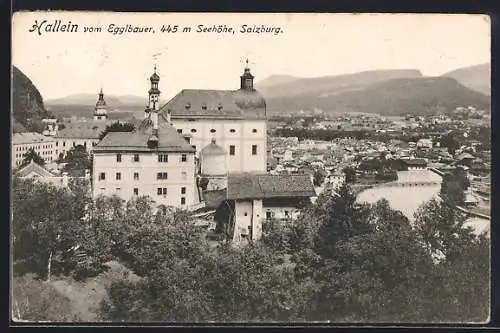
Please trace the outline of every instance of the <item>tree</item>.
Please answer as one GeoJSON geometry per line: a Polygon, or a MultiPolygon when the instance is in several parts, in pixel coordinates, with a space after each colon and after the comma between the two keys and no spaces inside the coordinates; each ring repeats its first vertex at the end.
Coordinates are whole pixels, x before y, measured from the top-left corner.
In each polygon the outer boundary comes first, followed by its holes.
{"type": "Polygon", "coordinates": [[[313,182],[314,186],[318,187],[322,185],[324,181],[326,176],[324,171],[322,170],[315,170],[313,176],[313,182]]]}
{"type": "Polygon", "coordinates": [[[44,166],[45,164],[45,160],[33,149],[31,147],[25,155],[22,162],[21,163],[20,168],[21,168],[31,163],[31,161],[41,166],[44,166]]]}
{"type": "Polygon", "coordinates": [[[345,167],[343,170],[343,172],[345,176],[345,181],[347,184],[351,184],[355,182],[356,178],[356,172],[354,168],[350,167],[345,167]]]}
{"type": "Polygon", "coordinates": [[[442,181],[440,193],[440,197],[448,204],[454,206],[458,205],[460,206],[464,204],[465,198],[465,191],[470,185],[467,175],[464,169],[458,167],[450,173],[445,174],[442,181]]]}
{"type": "Polygon", "coordinates": [[[63,167],[63,171],[68,172],[75,172],[84,170],[88,169],[92,169],[92,164],[91,159],[85,147],[81,145],[76,145],[78,146],[73,147],[68,151],[64,161],[67,164],[63,167]]]}
{"type": "Polygon", "coordinates": [[[105,137],[108,132],[132,132],[135,128],[133,124],[129,123],[121,123],[117,121],[110,125],[106,126],[106,127],[99,137],[99,140],[101,140],[105,137]]]}
{"type": "Polygon", "coordinates": [[[209,183],[209,179],[205,177],[202,177],[199,182],[199,186],[205,191],[206,190],[209,183]]]}

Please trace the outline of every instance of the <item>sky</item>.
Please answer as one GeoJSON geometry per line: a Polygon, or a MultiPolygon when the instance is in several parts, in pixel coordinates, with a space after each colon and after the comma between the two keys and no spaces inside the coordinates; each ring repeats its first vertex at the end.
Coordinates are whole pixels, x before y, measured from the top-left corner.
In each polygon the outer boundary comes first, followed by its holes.
{"type": "Polygon", "coordinates": [[[97,93],[102,86],[105,94],[146,96],[149,85],[148,79],[157,65],[163,99],[169,99],[183,89],[237,89],[246,57],[257,82],[275,74],[309,77],[344,74],[377,69],[419,69],[424,75],[435,76],[461,67],[490,62],[490,21],[487,15],[453,14],[311,14],[174,13],[53,12],[23,12],[14,14],[12,33],[12,62],[31,79],[46,100],[82,93],[97,93]],[[120,27],[125,25],[151,27],[155,32],[114,34],[108,31],[110,24],[120,27]],[[78,25],[77,32],[46,32],[42,31],[55,20],[78,25]],[[235,33],[195,32],[200,24],[206,27],[224,25],[233,29],[235,33]],[[241,26],[280,28],[280,33],[241,33],[241,26]],[[46,19],[39,36],[38,30],[29,32],[36,20],[38,24],[46,19]],[[161,28],[169,26],[178,26],[177,32],[161,32],[161,28]],[[101,27],[102,32],[85,32],[84,27],[101,27]],[[184,27],[191,27],[191,32],[183,32],[184,27]]]}

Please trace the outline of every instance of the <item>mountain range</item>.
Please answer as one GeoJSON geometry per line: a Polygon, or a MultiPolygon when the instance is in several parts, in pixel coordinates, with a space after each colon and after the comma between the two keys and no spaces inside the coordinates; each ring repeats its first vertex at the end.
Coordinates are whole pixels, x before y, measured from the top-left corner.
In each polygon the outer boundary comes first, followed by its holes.
{"type": "MultiPolygon", "coordinates": [[[[75,94],[67,96],[62,98],[46,100],[46,105],[51,106],[70,105],[87,106],[91,107],[95,106],[96,102],[98,98],[98,94],[83,93],[79,94],[75,94]]],[[[105,94],[106,105],[112,109],[114,108],[138,106],[143,107],[147,104],[147,98],[131,95],[111,95],[105,94]]]]}
{"type": "MultiPolygon", "coordinates": [[[[327,113],[350,112],[375,113],[386,115],[422,114],[464,106],[472,105],[487,111],[491,110],[490,91],[491,72],[489,63],[461,68],[435,77],[423,76],[419,70],[411,69],[366,71],[352,74],[311,78],[304,78],[287,75],[273,75],[255,84],[256,87],[266,98],[269,115],[291,113],[295,111],[320,109],[327,113]]],[[[13,71],[13,123],[14,131],[39,130],[42,118],[50,116],[69,116],[73,115],[89,117],[99,95],[86,93],[72,95],[62,98],[44,101],[37,88],[29,78],[14,66],[13,71]]],[[[147,98],[130,95],[106,95],[105,98],[111,112],[131,112],[147,105],[147,98]]]]}
{"type": "Polygon", "coordinates": [[[446,110],[461,106],[473,105],[481,109],[489,110],[491,106],[490,99],[488,95],[490,78],[489,71],[489,63],[460,69],[435,77],[425,77],[420,71],[413,69],[368,71],[351,74],[310,78],[300,78],[283,75],[271,76],[257,83],[256,87],[266,98],[269,115],[280,113],[307,110],[320,109],[328,113],[347,112],[377,113],[383,115],[402,115],[410,113],[421,114],[429,113],[438,110],[446,110]]]}

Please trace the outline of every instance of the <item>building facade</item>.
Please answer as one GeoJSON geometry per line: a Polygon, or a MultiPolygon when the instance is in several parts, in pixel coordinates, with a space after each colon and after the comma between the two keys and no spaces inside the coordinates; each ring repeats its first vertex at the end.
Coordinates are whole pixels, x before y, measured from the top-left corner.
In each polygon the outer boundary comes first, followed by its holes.
{"type": "Polygon", "coordinates": [[[24,133],[14,133],[12,136],[12,149],[11,154],[12,158],[11,161],[12,167],[18,167],[22,162],[26,154],[32,149],[44,159],[45,163],[50,163],[56,159],[56,140],[52,137],[33,132],[26,132],[24,133]]]}
{"type": "Polygon", "coordinates": [[[127,201],[138,196],[150,196],[155,202],[156,206],[170,206],[186,208],[199,202],[195,179],[196,168],[194,148],[169,124],[158,119],[159,101],[160,92],[158,88],[159,77],[156,72],[150,77],[151,87],[149,91],[149,104],[145,111],[145,118],[138,124],[133,132],[110,132],[93,148],[93,190],[94,196],[105,195],[116,195],[127,201]]]}
{"type": "Polygon", "coordinates": [[[265,99],[253,86],[254,78],[247,65],[240,79],[240,88],[236,90],[200,90],[184,89],[161,108],[161,116],[176,128],[196,150],[197,158],[202,149],[208,145],[214,140],[227,152],[227,166],[228,172],[265,172],[267,168],[267,137],[266,104],[265,99]]]}

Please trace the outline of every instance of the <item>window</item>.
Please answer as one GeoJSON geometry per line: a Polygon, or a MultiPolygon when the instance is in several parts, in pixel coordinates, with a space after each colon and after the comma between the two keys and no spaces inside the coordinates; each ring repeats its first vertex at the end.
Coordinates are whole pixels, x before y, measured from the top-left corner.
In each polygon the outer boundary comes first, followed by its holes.
{"type": "Polygon", "coordinates": [[[167,195],[167,188],[157,188],[157,195],[167,195]]]}
{"type": "Polygon", "coordinates": [[[178,134],[179,133],[182,133],[182,129],[177,129],[178,134]]]}
{"type": "Polygon", "coordinates": [[[234,129],[230,129],[230,133],[234,133],[237,131],[234,129]]]}
{"type": "Polygon", "coordinates": [[[197,130],[193,128],[192,130],[191,128],[191,133],[196,133],[197,131],[197,130]]]}
{"type": "Polygon", "coordinates": [[[181,187],[181,194],[185,194],[186,192],[186,187],[181,187]]]}
{"type": "Polygon", "coordinates": [[[103,172],[102,171],[99,175],[99,180],[105,180],[105,173],[103,172]]]}
{"type": "Polygon", "coordinates": [[[185,197],[181,197],[181,205],[185,205],[186,201],[186,198],[185,197]]]}
{"type": "Polygon", "coordinates": [[[187,162],[187,155],[186,154],[182,154],[181,157],[181,162],[187,162]]]}
{"type": "Polygon", "coordinates": [[[255,129],[252,129],[252,133],[257,133],[257,129],[253,128],[255,129]]]}
{"type": "Polygon", "coordinates": [[[121,162],[122,160],[122,156],[119,152],[117,155],[116,153],[116,160],[117,162],[121,162]]]}
{"type": "Polygon", "coordinates": [[[140,158],[139,159],[139,154],[134,154],[133,161],[135,162],[139,162],[140,158]]]}
{"type": "Polygon", "coordinates": [[[139,180],[139,173],[138,172],[134,172],[134,177],[133,175],[134,179],[135,180],[139,180]]]}
{"type": "Polygon", "coordinates": [[[168,162],[168,155],[166,154],[159,154],[158,157],[158,162],[162,162],[164,163],[168,162]]]}
{"type": "Polygon", "coordinates": [[[207,108],[206,104],[204,102],[202,105],[202,110],[206,110],[207,108]]]}
{"type": "Polygon", "coordinates": [[[248,216],[248,213],[246,212],[245,211],[244,216],[248,216]]]}
{"type": "Polygon", "coordinates": [[[121,174],[122,173],[118,172],[116,174],[116,180],[121,180],[121,174]]]}
{"type": "Polygon", "coordinates": [[[161,172],[157,173],[157,179],[160,180],[164,179],[168,179],[168,173],[166,172],[161,172]]]}
{"type": "Polygon", "coordinates": [[[192,147],[195,151],[196,149],[196,145],[192,145],[192,147]]]}
{"type": "Polygon", "coordinates": [[[182,180],[186,180],[187,178],[187,172],[183,171],[181,173],[181,178],[182,180]]]}
{"type": "Polygon", "coordinates": [[[139,188],[134,188],[133,190],[133,194],[137,196],[139,192],[138,189],[139,188]]]}
{"type": "Polygon", "coordinates": [[[231,155],[235,155],[235,147],[234,145],[230,145],[229,148],[229,154],[231,155]]]}
{"type": "Polygon", "coordinates": [[[121,190],[121,188],[116,188],[116,190],[115,188],[116,192],[120,192],[121,190]]]}
{"type": "Polygon", "coordinates": [[[252,145],[252,155],[257,155],[257,145],[252,145]]]}
{"type": "Polygon", "coordinates": [[[217,131],[214,129],[212,129],[211,128],[210,133],[214,133],[217,131]]]}

